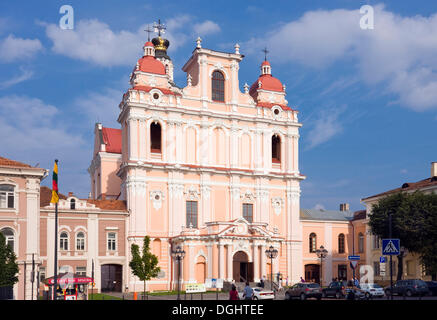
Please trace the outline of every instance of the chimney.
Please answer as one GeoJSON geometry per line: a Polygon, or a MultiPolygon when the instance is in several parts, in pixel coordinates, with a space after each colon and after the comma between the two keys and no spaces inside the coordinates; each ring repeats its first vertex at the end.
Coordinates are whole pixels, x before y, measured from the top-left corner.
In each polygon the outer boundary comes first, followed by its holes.
{"type": "Polygon", "coordinates": [[[347,203],[341,203],[340,206],[340,211],[349,211],[350,209],[349,204],[347,203]]]}
{"type": "Polygon", "coordinates": [[[433,177],[437,177],[437,162],[432,162],[431,165],[431,178],[433,177]]]}
{"type": "Polygon", "coordinates": [[[68,197],[72,197],[73,196],[73,192],[68,192],[68,197]]]}

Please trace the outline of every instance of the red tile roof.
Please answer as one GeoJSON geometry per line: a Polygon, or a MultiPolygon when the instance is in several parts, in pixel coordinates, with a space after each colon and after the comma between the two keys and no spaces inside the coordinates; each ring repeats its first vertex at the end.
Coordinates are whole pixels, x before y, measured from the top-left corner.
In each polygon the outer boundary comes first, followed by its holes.
{"type": "Polygon", "coordinates": [[[161,91],[164,94],[181,95],[179,94],[174,92],[168,89],[164,88],[154,87],[141,85],[137,85],[132,88],[133,90],[137,90],[141,91],[148,92],[153,89],[157,89],[161,91]]]}
{"type": "MultiPolygon", "coordinates": [[[[49,205],[51,200],[52,194],[52,189],[49,188],[45,186],[41,186],[40,189],[40,207],[44,207],[49,205]]],[[[67,199],[67,197],[66,196],[62,194],[58,194],[60,199],[67,199]]]]}
{"type": "Polygon", "coordinates": [[[108,128],[102,127],[102,130],[103,142],[106,146],[106,152],[111,153],[117,153],[121,154],[122,152],[122,133],[121,129],[108,128]]]}
{"type": "Polygon", "coordinates": [[[429,178],[416,182],[412,182],[404,183],[401,187],[384,192],[368,197],[361,199],[364,200],[387,195],[399,192],[408,191],[413,191],[423,189],[429,187],[436,187],[437,189],[437,177],[431,177],[433,178],[429,178]]]}
{"type": "Polygon", "coordinates": [[[1,157],[0,158],[0,166],[18,167],[31,168],[33,167],[29,165],[24,163],[12,160],[7,158],[1,157]]]}
{"type": "MultiPolygon", "coordinates": [[[[127,209],[126,202],[121,200],[101,200],[83,199],[79,200],[84,200],[88,203],[93,204],[100,209],[112,211],[112,210],[121,211],[126,211],[127,209]]],[[[51,189],[45,186],[41,186],[40,191],[40,207],[44,207],[49,205],[51,200],[52,193],[51,189]]],[[[59,194],[59,198],[65,200],[67,199],[67,196],[63,195],[64,194],[59,194]]]]}
{"type": "Polygon", "coordinates": [[[165,68],[163,64],[153,56],[143,56],[142,58],[138,60],[139,68],[140,71],[150,73],[164,75],[166,74],[165,68]]]}
{"type": "Polygon", "coordinates": [[[279,106],[284,110],[292,110],[291,108],[285,105],[281,104],[274,103],[262,102],[258,102],[257,106],[259,107],[272,108],[274,106],[279,106]]]}
{"type": "Polygon", "coordinates": [[[256,94],[256,92],[258,89],[266,90],[270,91],[283,92],[283,86],[280,80],[276,78],[269,74],[264,74],[259,77],[252,85],[249,92],[252,95],[256,94]],[[259,88],[259,82],[261,82],[261,87],[259,88]]]}

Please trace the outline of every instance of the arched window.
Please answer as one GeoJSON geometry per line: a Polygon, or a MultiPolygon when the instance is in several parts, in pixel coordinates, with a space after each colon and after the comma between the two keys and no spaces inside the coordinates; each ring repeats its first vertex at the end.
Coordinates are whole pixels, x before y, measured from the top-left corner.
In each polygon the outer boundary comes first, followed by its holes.
{"type": "Polygon", "coordinates": [[[272,138],[272,162],[276,163],[280,163],[280,150],[281,146],[280,137],[277,135],[273,135],[272,138]]]}
{"type": "Polygon", "coordinates": [[[157,123],[152,123],[150,127],[151,139],[151,152],[154,153],[161,153],[161,128],[160,124],[156,122],[157,123]]]}
{"type": "Polygon", "coordinates": [[[8,185],[4,184],[6,185],[0,185],[0,208],[14,208],[14,186],[12,185],[8,185]]]}
{"type": "Polygon", "coordinates": [[[71,199],[70,202],[70,209],[74,210],[75,209],[75,205],[76,203],[75,199],[71,199]]]}
{"type": "Polygon", "coordinates": [[[217,101],[224,102],[224,76],[221,72],[217,71],[214,71],[212,75],[212,99],[213,101],[217,101]]]}
{"type": "Polygon", "coordinates": [[[364,237],[363,233],[360,232],[358,236],[358,249],[359,253],[363,253],[364,251],[364,237]]]}
{"type": "Polygon", "coordinates": [[[1,232],[5,238],[7,246],[8,245],[14,252],[15,250],[15,238],[13,230],[10,228],[5,228],[1,230],[1,232]]]}
{"type": "Polygon", "coordinates": [[[76,250],[81,251],[85,250],[85,236],[83,232],[79,232],[76,237],[76,250]]]}
{"type": "Polygon", "coordinates": [[[61,232],[60,237],[60,244],[59,246],[60,250],[68,251],[68,236],[67,232],[61,232]]]}
{"type": "Polygon", "coordinates": [[[344,253],[345,251],[345,238],[344,234],[339,234],[338,239],[338,252],[340,253],[344,253]]]}
{"type": "Polygon", "coordinates": [[[315,233],[311,233],[309,237],[309,252],[311,252],[312,253],[316,251],[317,244],[316,243],[317,239],[316,241],[316,235],[315,233]]]}

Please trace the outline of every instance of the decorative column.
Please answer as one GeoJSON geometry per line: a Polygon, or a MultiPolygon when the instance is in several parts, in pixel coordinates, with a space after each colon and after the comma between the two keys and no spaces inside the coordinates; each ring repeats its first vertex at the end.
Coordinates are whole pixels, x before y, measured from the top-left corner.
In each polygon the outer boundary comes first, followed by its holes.
{"type": "Polygon", "coordinates": [[[264,244],[262,245],[261,246],[261,276],[267,277],[266,270],[266,255],[265,257],[266,245],[264,244]]]}
{"type": "Polygon", "coordinates": [[[232,282],[233,276],[233,261],[232,250],[232,246],[233,245],[229,244],[227,246],[227,281],[228,281],[232,282]]]}
{"type": "Polygon", "coordinates": [[[188,243],[187,246],[188,246],[189,256],[187,260],[189,271],[189,282],[195,283],[196,281],[195,274],[195,270],[194,270],[196,261],[195,263],[194,258],[195,258],[194,251],[194,244],[192,243],[188,243]]]}
{"type": "Polygon", "coordinates": [[[219,261],[218,267],[219,271],[218,276],[219,279],[224,279],[225,260],[224,257],[224,246],[222,243],[218,243],[218,263],[219,261]]]}
{"type": "Polygon", "coordinates": [[[254,280],[255,282],[259,282],[260,280],[259,268],[260,264],[259,253],[259,248],[258,243],[255,242],[253,245],[253,256],[254,274],[254,280]]]}
{"type": "Polygon", "coordinates": [[[213,245],[211,241],[210,243],[206,244],[207,250],[208,259],[207,272],[207,278],[211,279],[212,277],[213,279],[213,265],[214,261],[213,256],[213,245]]]}

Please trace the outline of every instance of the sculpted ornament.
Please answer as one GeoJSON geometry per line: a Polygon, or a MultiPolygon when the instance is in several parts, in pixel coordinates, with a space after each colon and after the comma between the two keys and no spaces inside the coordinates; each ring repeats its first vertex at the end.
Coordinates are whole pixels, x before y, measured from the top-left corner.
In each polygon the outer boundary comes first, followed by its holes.
{"type": "Polygon", "coordinates": [[[282,208],[284,205],[284,201],[283,199],[279,197],[271,198],[272,206],[276,215],[279,215],[281,212],[282,208]]]}
{"type": "Polygon", "coordinates": [[[166,199],[165,198],[164,194],[159,190],[155,190],[150,192],[150,199],[152,202],[155,209],[155,210],[159,210],[161,208],[162,204],[162,200],[166,199]]]}

